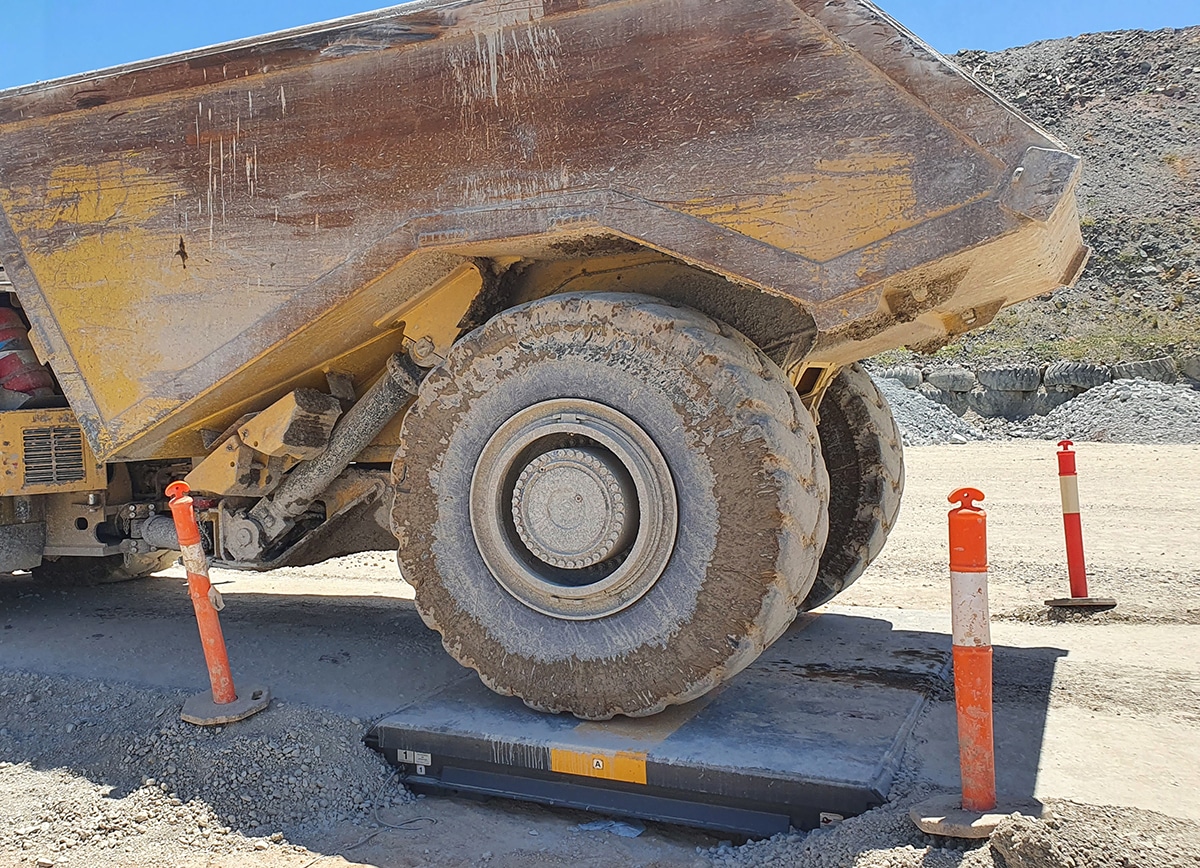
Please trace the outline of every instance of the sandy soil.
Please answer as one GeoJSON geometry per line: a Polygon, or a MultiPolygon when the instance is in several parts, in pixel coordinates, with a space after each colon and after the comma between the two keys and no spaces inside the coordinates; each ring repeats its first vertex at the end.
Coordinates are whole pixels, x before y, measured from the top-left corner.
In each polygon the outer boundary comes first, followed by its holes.
{"type": "MultiPolygon", "coordinates": [[[[0,583],[0,866],[67,866],[252,865],[326,868],[349,861],[381,866],[435,865],[786,864],[884,866],[995,865],[989,849],[950,849],[904,825],[906,802],[955,781],[952,702],[937,699],[911,741],[895,804],[830,832],[731,848],[703,833],[653,824],[637,839],[577,829],[590,815],[507,803],[409,798],[357,739],[373,717],[392,709],[396,691],[419,680],[455,677],[457,670],[417,617],[389,553],[370,553],[310,568],[264,575],[213,572],[229,599],[223,620],[238,672],[268,681],[278,698],[271,711],[243,724],[199,735],[173,718],[183,698],[204,683],[179,576],[83,589],[45,588],[19,578],[0,583]],[[416,820],[403,830],[380,826],[416,820]]],[[[1009,716],[998,749],[1019,749],[1028,720],[1042,726],[1040,753],[1026,759],[1021,784],[1044,796],[1120,806],[1131,833],[1200,844],[1188,819],[1200,818],[1200,625],[1200,575],[1193,566],[1200,554],[1200,447],[1081,445],[1079,461],[1085,537],[1094,591],[1118,598],[1117,611],[1077,623],[1051,623],[1039,603],[1067,590],[1052,444],[980,444],[909,449],[907,490],[900,523],[882,557],[836,604],[866,612],[906,609],[943,624],[948,603],[945,544],[946,494],[958,485],[977,485],[988,497],[996,639],[1010,651],[997,656],[997,708],[1009,716]],[[1031,688],[1036,667],[1049,667],[1042,689],[1031,688]]]]}
{"type": "MultiPolygon", "coordinates": [[[[906,448],[906,487],[900,518],[882,554],[858,582],[836,600],[839,605],[869,605],[938,610],[948,608],[946,533],[949,493],[967,485],[984,491],[988,518],[991,608],[995,617],[1034,617],[1046,599],[1069,596],[1055,444],[1040,441],[971,443],[959,446],[906,448]]],[[[1200,446],[1076,444],[1082,522],[1090,594],[1117,598],[1119,609],[1097,620],[1135,620],[1164,623],[1200,623],[1200,533],[1196,532],[1200,508],[1200,446]]]]}

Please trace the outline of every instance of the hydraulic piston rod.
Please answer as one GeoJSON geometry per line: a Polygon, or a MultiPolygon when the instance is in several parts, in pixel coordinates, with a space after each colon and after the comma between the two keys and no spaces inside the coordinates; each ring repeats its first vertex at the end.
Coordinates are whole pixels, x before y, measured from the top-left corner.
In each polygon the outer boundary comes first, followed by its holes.
{"type": "Polygon", "coordinates": [[[264,498],[246,513],[236,516],[225,534],[228,552],[240,560],[253,560],[291,529],[296,521],[334,480],[361,452],[416,393],[425,372],[406,355],[394,353],[388,360],[384,374],[349,410],[334,429],[327,447],[317,458],[301,463],[270,496],[264,498]]]}

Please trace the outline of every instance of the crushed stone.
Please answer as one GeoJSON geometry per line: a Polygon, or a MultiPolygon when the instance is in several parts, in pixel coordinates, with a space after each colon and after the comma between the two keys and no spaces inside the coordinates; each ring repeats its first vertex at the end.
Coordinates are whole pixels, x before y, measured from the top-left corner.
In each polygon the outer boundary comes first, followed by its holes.
{"type": "Polygon", "coordinates": [[[1200,828],[1194,823],[1152,812],[1135,809],[1085,805],[1056,800],[1052,806],[1054,816],[1045,822],[1017,816],[1005,820],[990,837],[990,848],[998,863],[1010,868],[1122,868],[1129,866],[1153,866],[1157,868],[1195,868],[1200,865],[1200,828]]]}
{"type": "Polygon", "coordinates": [[[981,430],[943,406],[929,400],[917,392],[907,389],[899,381],[875,375],[874,380],[887,401],[900,428],[904,446],[920,446],[958,444],[989,439],[981,430]]]}
{"type": "Polygon", "coordinates": [[[866,868],[995,868],[985,841],[965,843],[931,837],[919,831],[908,817],[909,805],[929,796],[929,791],[915,791],[905,798],[897,800],[860,816],[846,819],[837,825],[807,833],[796,832],[737,847],[726,847],[707,851],[711,864],[731,868],[866,868]]]}
{"type": "Polygon", "coordinates": [[[829,828],[807,833],[795,832],[736,847],[726,845],[705,852],[710,864],[727,868],[985,868],[1189,868],[1200,866],[1200,824],[1134,808],[1084,805],[1062,800],[1047,800],[1052,815],[1044,820],[1015,816],[1003,821],[988,841],[961,841],[922,834],[908,818],[909,806],[929,796],[929,791],[914,790],[903,798],[829,828]]]}
{"type": "Polygon", "coordinates": [[[1200,392],[1187,385],[1167,384],[1140,379],[1114,381],[1087,391],[1042,417],[1032,417],[1007,425],[1008,431],[1012,436],[1054,440],[1065,439],[1100,442],[1153,444],[1200,444],[1200,392]]]}
{"type": "Polygon", "coordinates": [[[143,785],[125,795],[59,768],[40,773],[27,763],[15,764],[0,760],[0,790],[21,798],[0,797],[0,813],[5,821],[0,827],[0,864],[106,864],[132,843],[158,851],[163,864],[180,865],[199,857],[234,855],[246,857],[266,851],[300,850],[285,843],[282,835],[246,836],[234,834],[210,808],[199,800],[183,801],[159,784],[143,785]]]}
{"type": "Polygon", "coordinates": [[[310,840],[339,824],[370,825],[376,810],[409,803],[414,797],[396,781],[378,754],[362,745],[363,724],[332,712],[275,701],[270,708],[232,727],[195,727],[177,717],[186,694],[76,678],[0,671],[0,793],[20,793],[52,771],[78,791],[67,805],[52,799],[0,799],[0,865],[8,856],[39,847],[55,853],[115,847],[127,836],[156,835],[188,855],[233,853],[287,845],[296,840],[310,840]],[[39,813],[20,817],[26,808],[39,813]]]}
{"type": "Polygon", "coordinates": [[[1086,391],[1043,416],[1032,416],[1014,421],[981,417],[969,411],[962,417],[897,381],[874,373],[873,377],[890,406],[900,428],[905,446],[943,445],[987,440],[1036,439],[1148,444],[1200,445],[1200,390],[1187,383],[1168,384],[1139,379],[1114,381],[1086,391]]]}

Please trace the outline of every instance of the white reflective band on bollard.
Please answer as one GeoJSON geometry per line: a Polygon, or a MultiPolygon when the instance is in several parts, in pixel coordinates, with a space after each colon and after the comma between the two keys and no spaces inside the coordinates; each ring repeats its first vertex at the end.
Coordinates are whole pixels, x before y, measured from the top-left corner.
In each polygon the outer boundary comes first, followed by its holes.
{"type": "Polygon", "coordinates": [[[181,559],[186,570],[197,575],[208,576],[207,558],[202,543],[181,545],[181,559]]]}
{"type": "Polygon", "coordinates": [[[991,645],[987,582],[987,572],[963,572],[951,571],[952,635],[953,644],[962,647],[978,647],[991,645]]]}
{"type": "Polygon", "coordinates": [[[1063,475],[1059,477],[1062,508],[1063,514],[1076,514],[1080,512],[1080,502],[1077,475],[1063,475]]]}

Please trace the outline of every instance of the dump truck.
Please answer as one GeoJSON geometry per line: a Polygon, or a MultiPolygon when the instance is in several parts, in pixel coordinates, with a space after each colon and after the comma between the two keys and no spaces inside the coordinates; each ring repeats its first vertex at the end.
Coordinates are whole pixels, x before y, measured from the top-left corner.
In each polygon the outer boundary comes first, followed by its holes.
{"type": "Polygon", "coordinates": [[[904,466],[897,424],[859,361],[898,346],[930,353],[1013,303],[1075,282],[1086,258],[1075,205],[1078,157],[871,4],[860,0],[417,0],[401,7],[0,92],[0,242],[4,304],[0,314],[0,572],[116,578],[145,575],[172,561],[178,546],[162,493],[176,479],[190,484],[213,564],[252,571],[307,564],[364,550],[394,549],[423,621],[490,687],[539,709],[594,719],[648,715],[703,695],[751,663],[800,613],[825,603],[856,579],[882,546],[899,508],[904,466]]]}

